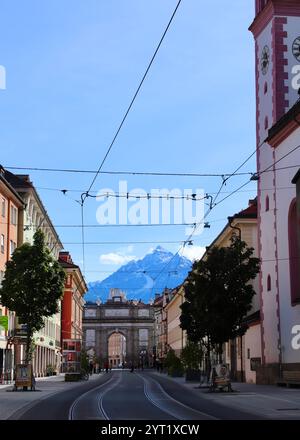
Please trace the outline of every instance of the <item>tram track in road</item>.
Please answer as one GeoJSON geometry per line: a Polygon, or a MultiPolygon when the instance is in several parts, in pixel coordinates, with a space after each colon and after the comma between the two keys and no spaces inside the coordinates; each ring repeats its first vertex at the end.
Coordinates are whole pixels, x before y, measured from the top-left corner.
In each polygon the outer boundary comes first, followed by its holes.
{"type": "Polygon", "coordinates": [[[164,390],[159,382],[152,378],[147,377],[147,378],[140,374],[136,373],[137,376],[143,380],[144,384],[144,395],[152,404],[165,413],[166,413],[178,420],[218,420],[218,418],[198,410],[192,408],[179,401],[170,395],[164,390]]]}
{"type": "Polygon", "coordinates": [[[78,397],[72,404],[69,409],[68,419],[73,420],[96,419],[109,420],[109,417],[103,406],[103,399],[107,392],[111,391],[113,388],[117,387],[121,380],[121,374],[113,374],[113,376],[107,381],[96,387],[92,389],[87,391],[78,397]],[[93,404],[92,408],[88,407],[93,404]],[[94,411],[94,417],[93,413],[90,411],[94,411]],[[105,390],[101,392],[103,388],[105,390]]]}
{"type": "Polygon", "coordinates": [[[264,418],[231,406],[227,405],[228,399],[213,400],[202,391],[187,388],[183,385],[169,378],[150,371],[136,372],[132,373],[128,371],[114,371],[111,373],[103,374],[91,383],[87,383],[76,386],[66,384],[63,391],[57,392],[49,396],[39,397],[33,402],[23,407],[15,413],[10,418],[14,420],[94,420],[100,421],[111,420],[159,420],[163,421],[186,420],[254,420],[264,418]]]}
{"type": "MultiPolygon", "coordinates": [[[[107,384],[111,380],[114,373],[105,374],[101,373],[100,375],[93,375],[92,379],[90,380],[78,383],[67,383],[58,390],[44,395],[43,391],[36,394],[37,398],[32,399],[27,405],[27,402],[14,412],[13,412],[9,418],[11,420],[69,420],[70,409],[74,404],[75,401],[83,395],[107,384]]],[[[97,405],[96,398],[98,395],[94,398],[95,406],[97,405]]],[[[92,407],[93,415],[95,412],[92,407]]]]}
{"type": "Polygon", "coordinates": [[[242,407],[241,408],[228,405],[228,401],[226,397],[232,395],[231,393],[224,393],[224,398],[214,399],[207,390],[202,390],[197,386],[187,388],[184,384],[178,383],[170,377],[154,372],[148,371],[144,373],[146,378],[150,378],[159,383],[162,389],[172,398],[178,401],[182,404],[210,417],[216,420],[263,420],[267,419],[263,415],[255,413],[242,407]]]}
{"type": "Polygon", "coordinates": [[[105,392],[100,394],[97,403],[99,411],[101,412],[106,420],[110,420],[110,419],[107,413],[104,408],[103,401],[103,399],[107,393],[117,386],[121,382],[122,378],[122,375],[120,374],[116,383],[112,386],[105,390],[105,392]]]}

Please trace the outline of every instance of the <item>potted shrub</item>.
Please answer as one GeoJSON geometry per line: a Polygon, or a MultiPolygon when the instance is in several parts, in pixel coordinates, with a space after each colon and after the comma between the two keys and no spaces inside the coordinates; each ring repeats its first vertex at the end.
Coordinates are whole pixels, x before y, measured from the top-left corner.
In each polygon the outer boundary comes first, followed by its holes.
{"type": "Polygon", "coordinates": [[[181,355],[181,359],[185,372],[186,381],[200,381],[201,377],[201,372],[199,368],[199,364],[201,363],[203,352],[199,344],[191,342],[188,342],[186,346],[183,349],[181,355]]]}
{"type": "Polygon", "coordinates": [[[52,376],[54,372],[54,367],[51,365],[47,365],[46,368],[46,376],[52,376]]]}

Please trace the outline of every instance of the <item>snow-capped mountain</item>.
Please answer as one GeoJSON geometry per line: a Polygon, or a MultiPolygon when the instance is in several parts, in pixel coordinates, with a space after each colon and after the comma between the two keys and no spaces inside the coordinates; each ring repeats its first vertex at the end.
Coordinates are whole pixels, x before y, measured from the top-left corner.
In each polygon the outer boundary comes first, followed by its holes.
{"type": "Polygon", "coordinates": [[[184,257],[179,255],[175,255],[159,246],[153,252],[148,254],[142,260],[134,260],[124,265],[107,278],[102,281],[96,281],[88,284],[89,290],[84,299],[89,302],[94,302],[99,298],[103,301],[107,299],[110,288],[119,288],[125,292],[127,299],[140,299],[144,302],[148,302],[154,298],[155,293],[161,293],[166,287],[173,288],[181,284],[187,276],[192,266],[191,261],[184,257]]]}

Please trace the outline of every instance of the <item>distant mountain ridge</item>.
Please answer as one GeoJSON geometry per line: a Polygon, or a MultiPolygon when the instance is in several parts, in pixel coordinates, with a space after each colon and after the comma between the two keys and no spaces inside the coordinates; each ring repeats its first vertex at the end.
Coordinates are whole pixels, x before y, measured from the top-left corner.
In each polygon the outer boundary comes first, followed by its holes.
{"type": "Polygon", "coordinates": [[[133,260],[123,266],[104,280],[92,282],[88,284],[89,290],[84,299],[89,302],[95,302],[99,297],[103,302],[107,299],[110,288],[119,288],[125,292],[127,299],[140,299],[147,304],[154,297],[155,293],[161,293],[166,288],[173,288],[179,285],[184,281],[192,267],[192,262],[183,256],[173,254],[160,246],[158,246],[153,252],[146,254],[144,258],[139,260],[133,260]]]}

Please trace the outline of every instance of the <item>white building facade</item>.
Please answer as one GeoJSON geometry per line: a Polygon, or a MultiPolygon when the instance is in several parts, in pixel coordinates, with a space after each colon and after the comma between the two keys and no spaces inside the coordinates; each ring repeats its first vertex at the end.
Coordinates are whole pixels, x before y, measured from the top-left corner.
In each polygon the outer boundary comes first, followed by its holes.
{"type": "Polygon", "coordinates": [[[297,122],[292,122],[293,129],[288,129],[289,121],[294,119],[295,105],[298,99],[297,74],[300,70],[300,2],[296,0],[256,0],[256,18],[250,27],[255,39],[256,61],[257,140],[258,204],[258,221],[259,255],[261,260],[260,287],[262,366],[258,376],[261,383],[275,383],[285,370],[300,371],[300,350],[295,350],[292,346],[292,330],[300,321],[300,292],[294,292],[291,280],[292,267],[296,260],[292,256],[291,243],[295,242],[298,226],[292,227],[290,218],[295,209],[296,189],[291,182],[297,170],[290,167],[300,162],[300,148],[296,148],[300,143],[300,128],[297,122]]]}

